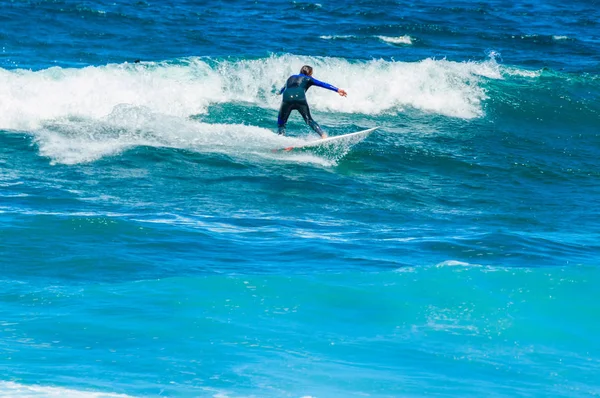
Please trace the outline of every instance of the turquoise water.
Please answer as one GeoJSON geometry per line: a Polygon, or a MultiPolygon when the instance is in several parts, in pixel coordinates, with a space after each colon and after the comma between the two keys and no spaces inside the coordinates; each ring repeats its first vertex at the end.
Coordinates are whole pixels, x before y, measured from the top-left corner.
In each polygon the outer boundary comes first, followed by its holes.
{"type": "Polygon", "coordinates": [[[562,4],[537,1],[512,6],[499,2],[424,3],[343,1],[336,4],[280,1],[220,3],[82,2],[60,1],[3,2],[0,17],[0,333],[0,396],[182,396],[223,397],[600,396],[599,294],[600,224],[600,35],[597,3],[578,1],[562,4]],[[274,149],[317,138],[295,113],[290,119],[287,138],[275,135],[279,99],[274,92],[304,64],[314,65],[316,78],[346,89],[347,99],[314,87],[307,93],[313,116],[331,136],[381,126],[368,138],[314,150],[272,153],[274,149]]]}

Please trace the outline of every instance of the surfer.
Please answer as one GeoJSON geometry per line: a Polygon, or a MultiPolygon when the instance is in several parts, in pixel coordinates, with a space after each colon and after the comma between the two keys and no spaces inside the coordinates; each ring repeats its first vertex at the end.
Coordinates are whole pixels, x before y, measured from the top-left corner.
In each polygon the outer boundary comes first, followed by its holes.
{"type": "Polygon", "coordinates": [[[283,94],[282,103],[279,111],[278,120],[278,134],[285,135],[285,126],[292,110],[297,110],[302,116],[305,122],[317,133],[323,138],[327,137],[318,124],[312,118],[306,98],[305,92],[313,85],[331,90],[336,92],[341,96],[347,96],[346,91],[324,82],[318,81],[312,77],[313,69],[311,66],[305,65],[300,69],[300,74],[289,77],[285,85],[277,94],[279,95],[283,94]]]}

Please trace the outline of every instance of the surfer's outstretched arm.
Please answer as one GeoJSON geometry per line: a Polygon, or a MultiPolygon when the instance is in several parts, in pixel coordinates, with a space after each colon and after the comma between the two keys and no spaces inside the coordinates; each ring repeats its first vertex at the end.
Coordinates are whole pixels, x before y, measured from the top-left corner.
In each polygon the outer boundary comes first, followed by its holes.
{"type": "Polygon", "coordinates": [[[346,90],[340,89],[328,83],[322,82],[310,76],[310,78],[313,84],[314,85],[333,91],[337,92],[340,96],[347,96],[346,90]]]}

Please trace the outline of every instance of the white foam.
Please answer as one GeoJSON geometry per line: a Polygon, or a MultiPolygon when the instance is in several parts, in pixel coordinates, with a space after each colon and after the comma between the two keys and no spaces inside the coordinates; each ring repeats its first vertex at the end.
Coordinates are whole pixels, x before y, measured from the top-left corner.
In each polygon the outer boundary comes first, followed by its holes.
{"type": "Polygon", "coordinates": [[[26,385],[13,382],[0,382],[0,395],[10,397],[71,397],[94,398],[127,398],[131,396],[120,394],[106,393],[85,391],[63,388],[32,385],[26,385]]]}
{"type": "Polygon", "coordinates": [[[559,41],[563,40],[567,40],[569,39],[568,36],[560,35],[555,35],[551,37],[553,38],[553,40],[559,41]]]}
{"type": "Polygon", "coordinates": [[[73,164],[93,161],[102,157],[117,154],[135,146],[164,147],[186,149],[197,152],[222,152],[232,155],[237,153],[250,154],[254,153],[269,156],[269,149],[294,145],[304,140],[295,138],[278,136],[268,129],[244,125],[202,123],[178,117],[155,113],[147,108],[124,105],[119,105],[108,115],[99,119],[87,118],[65,118],[51,122],[44,123],[42,128],[35,132],[35,140],[42,155],[50,158],[56,163],[73,164]]]}
{"type": "Polygon", "coordinates": [[[313,136],[299,138],[278,136],[268,129],[238,124],[207,124],[177,117],[154,113],[146,108],[120,105],[109,115],[100,119],[78,118],[65,118],[51,122],[44,123],[43,127],[33,133],[41,155],[50,158],[53,163],[72,164],[91,162],[106,156],[116,155],[130,148],[141,146],[175,148],[204,153],[224,153],[229,156],[250,157],[280,161],[319,165],[327,167],[334,166],[357,142],[341,141],[329,144],[328,150],[317,155],[303,152],[271,152],[274,149],[297,145],[317,138],[313,136]]]}
{"type": "Polygon", "coordinates": [[[279,107],[280,98],[272,93],[282,86],[289,75],[297,73],[303,64],[312,64],[315,68],[315,77],[346,89],[349,95],[343,99],[328,91],[313,89],[308,93],[313,108],[320,111],[374,114],[399,111],[407,106],[434,113],[467,119],[482,115],[481,101],[487,97],[479,84],[480,77],[501,78],[498,72],[491,74],[482,70],[498,68],[494,60],[482,62],[458,62],[428,59],[418,62],[397,62],[380,60],[364,61],[350,61],[338,58],[321,58],[285,55],[253,60],[215,61],[204,58],[192,58],[170,62],[142,64],[116,64],[78,69],[56,67],[40,71],[0,69],[0,129],[29,130],[38,129],[44,121],[70,116],[100,118],[109,115],[118,104],[127,104],[146,108],[161,114],[183,117],[205,113],[210,104],[237,102],[241,101],[274,110],[279,107]]]}
{"type": "Polygon", "coordinates": [[[413,44],[413,40],[410,36],[406,35],[402,36],[396,37],[378,36],[376,37],[383,41],[392,44],[398,44],[411,45],[413,44]]]}
{"type": "Polygon", "coordinates": [[[216,101],[223,99],[219,76],[204,62],[185,65],[151,65],[146,67],[126,64],[95,67],[91,66],[81,69],[55,67],[39,71],[17,70],[11,71],[0,69],[0,79],[3,83],[0,87],[0,128],[28,130],[38,128],[41,121],[67,116],[83,116],[96,118],[108,115],[116,105],[123,103],[146,107],[165,114],[185,116],[202,112],[211,100],[216,101]]]}

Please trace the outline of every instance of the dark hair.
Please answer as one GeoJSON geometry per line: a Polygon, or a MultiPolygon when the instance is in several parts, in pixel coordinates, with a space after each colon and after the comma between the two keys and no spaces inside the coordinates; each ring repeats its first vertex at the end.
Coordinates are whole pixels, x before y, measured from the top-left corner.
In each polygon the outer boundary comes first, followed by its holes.
{"type": "Polygon", "coordinates": [[[311,75],[313,70],[313,68],[311,66],[305,65],[301,68],[300,73],[300,74],[309,75],[311,75]]]}

